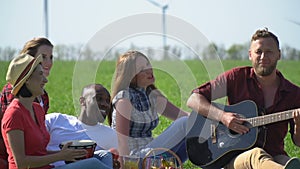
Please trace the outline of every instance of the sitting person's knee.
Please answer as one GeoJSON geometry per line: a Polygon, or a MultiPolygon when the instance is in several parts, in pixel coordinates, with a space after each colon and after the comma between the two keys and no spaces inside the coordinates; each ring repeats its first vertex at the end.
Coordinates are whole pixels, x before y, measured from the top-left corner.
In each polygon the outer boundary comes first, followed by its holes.
{"type": "Polygon", "coordinates": [[[257,147],[254,148],[248,151],[249,152],[251,157],[257,157],[259,159],[270,159],[268,160],[272,159],[272,156],[265,151],[264,149],[257,147]]]}
{"type": "Polygon", "coordinates": [[[265,153],[265,150],[261,148],[257,147],[256,147],[251,150],[250,151],[254,153],[260,153],[258,154],[265,153]]]}

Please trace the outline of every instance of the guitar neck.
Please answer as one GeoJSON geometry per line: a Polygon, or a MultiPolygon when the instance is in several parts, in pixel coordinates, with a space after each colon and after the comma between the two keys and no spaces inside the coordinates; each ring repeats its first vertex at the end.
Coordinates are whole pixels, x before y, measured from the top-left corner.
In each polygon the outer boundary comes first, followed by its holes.
{"type": "Polygon", "coordinates": [[[251,127],[255,127],[262,126],[268,124],[277,122],[287,120],[293,118],[293,111],[298,110],[296,109],[292,109],[294,110],[290,110],[277,113],[265,115],[251,118],[244,119],[247,121],[253,126],[251,127]]]}

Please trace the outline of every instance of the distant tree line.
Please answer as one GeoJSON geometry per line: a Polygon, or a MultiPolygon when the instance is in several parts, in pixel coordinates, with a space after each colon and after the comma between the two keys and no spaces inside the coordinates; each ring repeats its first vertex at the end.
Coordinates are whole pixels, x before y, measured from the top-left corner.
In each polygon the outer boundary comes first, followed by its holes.
{"type": "MultiPolygon", "coordinates": [[[[150,47],[142,48],[132,44],[129,49],[142,49],[148,57],[154,56],[152,59],[160,60],[163,59],[170,59],[174,58],[183,60],[200,59],[214,59],[219,58],[222,60],[243,60],[248,59],[248,51],[250,43],[249,42],[244,44],[235,44],[226,49],[223,45],[219,45],[212,43],[202,48],[196,47],[192,50],[191,48],[179,46],[169,46],[165,47],[165,50],[158,50],[154,48],[150,47]]],[[[54,52],[54,56],[55,60],[100,60],[98,59],[114,60],[122,53],[128,49],[120,48],[106,49],[100,52],[96,52],[87,47],[83,48],[83,45],[55,45],[54,52]]],[[[282,60],[300,60],[300,51],[287,45],[281,46],[282,60]]],[[[11,48],[11,47],[0,48],[0,60],[6,61],[10,60],[19,53],[20,49],[11,48]]]]}

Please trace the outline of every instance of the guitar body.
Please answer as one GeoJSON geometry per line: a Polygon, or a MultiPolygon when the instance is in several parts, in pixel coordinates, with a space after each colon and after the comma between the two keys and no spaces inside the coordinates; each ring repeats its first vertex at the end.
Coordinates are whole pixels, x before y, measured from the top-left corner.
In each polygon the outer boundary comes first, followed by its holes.
{"type": "MultiPolygon", "coordinates": [[[[206,169],[219,169],[223,166],[230,162],[234,157],[243,152],[253,147],[257,141],[258,135],[258,127],[250,128],[250,130],[247,134],[241,135],[230,130],[225,126],[217,121],[211,120],[193,111],[190,116],[188,121],[187,132],[187,139],[186,141],[188,157],[191,162],[196,165],[206,169]]],[[[214,103],[215,106],[226,111],[236,113],[246,118],[249,118],[258,116],[256,104],[252,101],[247,100],[234,105],[226,106],[214,103]]],[[[250,125],[249,123],[244,125],[250,125]]]]}

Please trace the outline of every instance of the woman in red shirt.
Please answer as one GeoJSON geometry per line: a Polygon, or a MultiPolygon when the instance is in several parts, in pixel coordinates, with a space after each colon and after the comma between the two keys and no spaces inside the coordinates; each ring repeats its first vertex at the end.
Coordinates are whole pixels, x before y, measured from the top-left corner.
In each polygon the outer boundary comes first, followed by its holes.
{"type": "MultiPolygon", "coordinates": [[[[16,97],[7,108],[2,120],[2,134],[8,154],[9,169],[28,168],[34,168],[45,169],[54,168],[50,164],[54,162],[63,160],[68,161],[77,161],[74,159],[83,157],[87,155],[87,151],[83,149],[71,149],[67,148],[72,142],[65,144],[61,151],[57,152],[48,152],[46,149],[50,136],[45,127],[45,114],[43,109],[39,103],[33,102],[36,98],[44,93],[44,86],[47,82],[41,63],[43,59],[42,55],[37,56],[35,58],[27,54],[22,54],[12,60],[8,68],[6,79],[13,87],[11,92],[16,97]]],[[[60,168],[69,169],[78,169],[82,168],[97,169],[110,169],[95,157],[60,166],[60,168]]]]}
{"type": "MultiPolygon", "coordinates": [[[[44,70],[44,74],[47,78],[48,77],[53,64],[53,45],[47,38],[39,37],[26,42],[21,52],[19,53],[25,53],[30,55],[36,57],[41,54],[43,54],[43,57],[42,66],[44,70]]],[[[11,93],[12,87],[13,89],[12,84],[8,83],[3,87],[1,94],[0,95],[0,122],[5,112],[5,111],[10,103],[11,103],[15,96],[11,93]]],[[[8,157],[1,133],[0,135],[0,168],[6,169],[7,167],[7,157],[8,157]]],[[[45,90],[43,94],[35,99],[35,102],[40,103],[40,104],[43,108],[46,114],[49,108],[49,99],[48,95],[46,91],[45,90]]]]}

